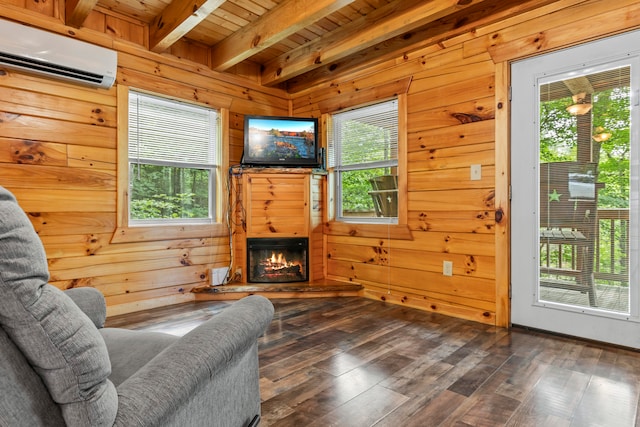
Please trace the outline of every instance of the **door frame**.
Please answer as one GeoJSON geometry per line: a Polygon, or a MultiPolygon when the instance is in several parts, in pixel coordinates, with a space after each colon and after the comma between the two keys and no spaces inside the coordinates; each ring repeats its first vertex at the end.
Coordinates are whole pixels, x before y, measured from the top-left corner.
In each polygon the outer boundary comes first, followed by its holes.
{"type": "MultiPolygon", "coordinates": [[[[538,230],[537,197],[531,197],[531,189],[537,196],[538,180],[537,163],[539,158],[538,131],[539,112],[537,106],[537,80],[545,74],[559,75],[579,65],[585,68],[590,65],[604,64],[626,56],[636,56],[633,72],[640,77],[640,49],[630,50],[624,46],[640,46],[640,30],[589,42],[581,45],[512,62],[509,66],[512,91],[509,119],[511,151],[510,162],[513,166],[510,179],[512,188],[510,253],[511,265],[511,323],[640,349],[640,318],[637,285],[630,289],[630,315],[606,315],[590,308],[570,309],[558,305],[542,303],[537,300],[538,264],[537,236],[538,230]],[[525,118],[516,122],[517,117],[525,118]]],[[[630,240],[631,254],[638,254],[638,223],[637,219],[638,203],[638,189],[636,184],[630,193],[635,213],[630,240]]],[[[638,88],[637,78],[632,75],[632,122],[638,124],[638,93],[633,91],[638,88]]],[[[638,141],[640,125],[631,128],[631,139],[636,141],[630,167],[638,169],[638,141]]],[[[629,256],[630,274],[638,280],[638,257],[629,256]]]]}

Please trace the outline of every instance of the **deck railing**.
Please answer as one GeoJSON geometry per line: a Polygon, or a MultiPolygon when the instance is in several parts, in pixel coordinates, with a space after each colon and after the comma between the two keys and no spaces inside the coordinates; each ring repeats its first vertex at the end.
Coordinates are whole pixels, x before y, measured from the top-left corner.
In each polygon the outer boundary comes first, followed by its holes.
{"type": "MultiPolygon", "coordinates": [[[[627,285],[629,270],[629,209],[598,209],[598,216],[594,257],[594,276],[596,283],[615,285],[627,285]]],[[[553,271],[560,276],[570,276],[572,271],[578,270],[580,261],[577,255],[576,247],[572,245],[554,244],[542,242],[540,250],[541,264],[549,271],[553,271]]]]}
{"type": "Polygon", "coordinates": [[[597,282],[606,281],[620,282],[622,284],[628,284],[629,264],[629,209],[598,209],[598,227],[596,235],[597,239],[596,243],[594,275],[597,282]]]}

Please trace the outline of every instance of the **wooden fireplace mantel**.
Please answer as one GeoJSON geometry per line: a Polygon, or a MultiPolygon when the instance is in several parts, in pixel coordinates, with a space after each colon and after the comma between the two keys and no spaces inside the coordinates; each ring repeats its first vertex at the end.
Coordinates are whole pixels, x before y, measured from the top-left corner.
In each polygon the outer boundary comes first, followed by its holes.
{"type": "Polygon", "coordinates": [[[239,180],[241,191],[237,192],[236,209],[236,229],[234,233],[235,259],[234,265],[243,272],[240,282],[246,283],[247,255],[246,238],[275,237],[307,237],[309,241],[309,282],[322,279],[324,275],[323,256],[323,236],[324,198],[326,182],[326,172],[308,168],[255,168],[234,169],[231,179],[239,180]]]}
{"type": "Polygon", "coordinates": [[[327,175],[327,171],[322,169],[297,167],[245,167],[237,166],[232,168],[232,173],[235,175],[258,174],[290,174],[313,175],[327,175]]]}
{"type": "Polygon", "coordinates": [[[364,288],[360,284],[338,282],[325,279],[323,226],[325,218],[326,172],[307,168],[253,168],[234,168],[231,172],[232,186],[235,190],[232,195],[232,202],[234,207],[233,254],[233,272],[239,269],[243,272],[239,277],[235,276],[233,282],[223,286],[205,286],[193,290],[197,300],[215,300],[238,299],[246,295],[259,294],[272,298],[360,296],[364,288]],[[309,237],[309,273],[308,282],[276,284],[248,283],[246,259],[247,255],[246,239],[253,237],[309,237]]]}

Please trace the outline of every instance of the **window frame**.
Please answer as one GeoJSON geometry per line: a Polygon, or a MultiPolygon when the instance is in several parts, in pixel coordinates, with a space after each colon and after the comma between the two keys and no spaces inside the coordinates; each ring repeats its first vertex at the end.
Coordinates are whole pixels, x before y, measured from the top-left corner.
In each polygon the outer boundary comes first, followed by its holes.
{"type": "Polygon", "coordinates": [[[341,108],[337,108],[333,111],[325,109],[322,115],[323,128],[327,130],[323,133],[325,147],[327,146],[328,134],[331,130],[331,115],[341,109],[358,107],[377,103],[394,98],[398,100],[398,151],[397,158],[398,196],[398,208],[397,219],[394,223],[386,222],[343,221],[338,218],[336,202],[338,196],[336,191],[337,181],[336,171],[332,168],[328,168],[327,187],[328,196],[326,209],[327,217],[324,229],[325,234],[334,235],[368,237],[387,237],[391,235],[395,239],[412,241],[413,237],[408,225],[407,172],[407,96],[406,91],[395,91],[393,95],[383,99],[377,99],[352,105],[339,104],[341,108]]]}
{"type": "MultiPolygon", "coordinates": [[[[335,174],[334,191],[336,195],[335,204],[336,220],[348,223],[375,224],[398,224],[399,207],[395,217],[362,217],[356,216],[350,217],[339,214],[343,211],[343,198],[341,181],[341,174],[350,172],[383,168],[387,169],[395,169],[396,176],[398,176],[399,167],[399,152],[397,152],[394,159],[371,162],[353,163],[345,165],[340,162],[344,151],[342,143],[336,148],[337,152],[334,155],[336,164],[332,167],[333,173],[335,174]]],[[[342,111],[335,112],[330,115],[330,125],[327,132],[328,142],[334,138],[329,138],[329,133],[333,134],[335,128],[333,123],[335,115],[351,111],[358,110],[394,101],[396,102],[397,124],[398,141],[396,141],[396,151],[398,151],[400,127],[399,123],[400,107],[398,97],[394,97],[373,103],[368,103],[364,105],[358,105],[342,111]]]]}
{"type": "MultiPolygon", "coordinates": [[[[190,224],[210,224],[216,221],[215,202],[218,194],[216,190],[216,171],[219,167],[220,147],[220,114],[217,109],[203,106],[135,89],[130,88],[128,92],[128,112],[131,118],[132,108],[132,96],[136,106],[134,110],[139,114],[145,111],[142,106],[146,104],[151,106],[147,113],[151,112],[160,122],[164,121],[161,114],[172,115],[174,111],[184,118],[187,114],[202,117],[206,115],[207,127],[215,123],[213,127],[208,129],[207,146],[212,150],[207,152],[186,150],[182,156],[178,156],[173,148],[167,146],[164,134],[160,142],[154,138],[150,143],[154,149],[141,153],[141,146],[145,146],[137,141],[140,134],[145,141],[147,137],[140,133],[135,133],[138,123],[129,123],[128,152],[129,189],[131,193],[134,180],[131,173],[136,173],[136,165],[140,174],[141,165],[175,168],[185,170],[204,170],[208,175],[207,217],[191,218],[165,218],[137,219],[131,217],[131,205],[129,205],[129,222],[130,226],[190,224]],[[135,102],[136,98],[143,103],[135,102]]],[[[205,139],[200,140],[200,134],[196,143],[204,143],[205,139]]],[[[133,202],[130,197],[128,203],[133,202]]]]}
{"type": "MultiPolygon", "coordinates": [[[[217,108],[220,122],[220,136],[217,156],[218,160],[217,165],[212,169],[214,173],[211,206],[212,219],[195,222],[186,220],[179,222],[170,222],[159,221],[152,224],[141,222],[134,224],[129,220],[129,143],[128,108],[130,87],[118,84],[117,89],[117,161],[118,165],[117,188],[117,202],[116,229],[111,239],[112,243],[143,241],[152,241],[181,238],[214,237],[226,236],[228,232],[224,214],[228,201],[223,197],[227,178],[224,165],[228,164],[229,113],[228,105],[217,108]]],[[[190,102],[179,98],[136,88],[134,91],[185,102],[190,102]]]]}

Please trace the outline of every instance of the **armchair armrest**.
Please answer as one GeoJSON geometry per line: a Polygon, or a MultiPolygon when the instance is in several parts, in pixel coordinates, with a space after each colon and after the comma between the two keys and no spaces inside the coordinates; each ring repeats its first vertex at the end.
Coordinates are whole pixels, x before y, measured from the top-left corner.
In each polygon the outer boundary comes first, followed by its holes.
{"type": "Polygon", "coordinates": [[[106,318],[106,302],[104,297],[101,292],[94,288],[88,287],[80,287],[78,288],[73,288],[65,291],[64,294],[70,297],[74,302],[91,320],[98,329],[103,328],[106,318]]]}
{"type": "Polygon", "coordinates": [[[274,309],[270,301],[262,296],[253,295],[239,300],[168,347],[118,386],[119,406],[114,426],[165,425],[247,425],[260,411],[257,340],[265,331],[273,317],[274,309]]]}

